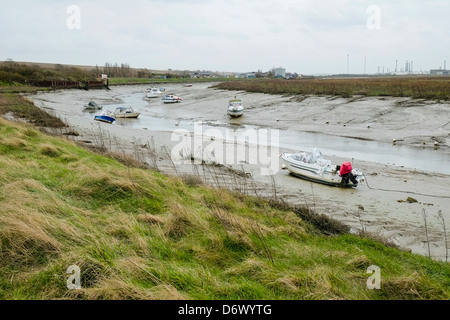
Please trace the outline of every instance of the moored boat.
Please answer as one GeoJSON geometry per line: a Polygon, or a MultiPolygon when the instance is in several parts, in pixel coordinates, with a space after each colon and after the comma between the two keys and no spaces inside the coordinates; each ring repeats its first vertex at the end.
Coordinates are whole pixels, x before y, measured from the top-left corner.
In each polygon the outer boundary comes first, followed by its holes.
{"type": "Polygon", "coordinates": [[[140,112],[138,112],[134,111],[131,107],[117,107],[114,113],[115,118],[138,118],[140,114],[140,112]]]}
{"type": "Polygon", "coordinates": [[[358,168],[352,168],[351,162],[346,162],[341,165],[333,165],[330,160],[324,159],[322,153],[319,149],[315,148],[311,155],[304,152],[292,153],[283,152],[280,157],[284,162],[282,168],[288,170],[293,175],[302,179],[332,186],[343,187],[356,187],[360,182],[364,181],[364,175],[358,168]]]}
{"type": "Polygon", "coordinates": [[[155,87],[152,88],[147,91],[146,97],[149,98],[156,98],[161,96],[162,94],[162,93],[161,89],[159,89],[155,87]]]}
{"type": "Polygon", "coordinates": [[[98,105],[96,102],[92,101],[91,100],[88,104],[84,105],[84,110],[101,110],[102,108],[102,106],[98,105]]]}
{"type": "Polygon", "coordinates": [[[114,114],[113,114],[109,111],[105,111],[101,113],[103,114],[98,115],[94,117],[94,120],[98,121],[112,124],[116,119],[115,120],[114,114]]]}
{"type": "Polygon", "coordinates": [[[180,103],[182,101],[181,98],[174,94],[168,94],[164,96],[162,100],[165,103],[180,103]]]}
{"type": "Polygon", "coordinates": [[[233,100],[229,100],[228,108],[227,110],[227,114],[231,117],[239,117],[243,115],[244,111],[244,109],[242,101],[239,99],[231,99],[233,100]]]}

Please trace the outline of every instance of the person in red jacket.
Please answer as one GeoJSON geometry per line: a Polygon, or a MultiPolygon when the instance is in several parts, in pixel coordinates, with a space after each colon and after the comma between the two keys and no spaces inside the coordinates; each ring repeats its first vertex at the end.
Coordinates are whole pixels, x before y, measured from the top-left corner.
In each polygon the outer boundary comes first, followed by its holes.
{"type": "Polygon", "coordinates": [[[350,181],[356,186],[358,185],[358,182],[352,172],[352,166],[350,162],[344,162],[341,167],[340,165],[339,173],[342,178],[341,183],[341,185],[345,186],[349,184],[349,180],[350,181]]]}

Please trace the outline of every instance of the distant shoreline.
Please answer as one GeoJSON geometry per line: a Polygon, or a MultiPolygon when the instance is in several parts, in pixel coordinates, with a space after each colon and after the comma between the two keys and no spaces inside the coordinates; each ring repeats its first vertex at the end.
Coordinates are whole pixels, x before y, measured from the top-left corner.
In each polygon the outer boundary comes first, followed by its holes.
{"type": "MultiPolygon", "coordinates": [[[[106,66],[102,65],[78,65],[58,63],[35,62],[25,61],[14,61],[12,62],[19,64],[29,66],[34,66],[52,69],[55,69],[60,67],[75,68],[80,69],[86,71],[90,71],[97,68],[102,69],[106,66]]],[[[135,72],[144,71],[150,72],[156,74],[172,74],[176,75],[181,74],[187,72],[194,72],[199,70],[181,70],[165,69],[167,70],[133,67],[129,68],[135,72]]],[[[241,72],[225,71],[216,72],[226,77],[241,72]]],[[[6,62],[8,61],[0,61],[0,64],[6,62]]]]}
{"type": "Polygon", "coordinates": [[[1,63],[0,74],[0,92],[28,92],[33,91],[33,87],[56,89],[78,88],[87,90],[107,88],[118,85],[148,85],[166,83],[191,83],[212,82],[216,83],[215,88],[225,90],[234,90],[272,94],[295,95],[314,95],[318,96],[329,95],[346,98],[361,97],[409,97],[415,99],[422,99],[440,101],[450,101],[450,76],[440,75],[400,75],[396,76],[338,75],[322,77],[306,76],[298,76],[292,79],[276,78],[259,75],[250,78],[237,76],[228,77],[223,75],[190,71],[135,69],[126,64],[118,65],[107,64],[103,67],[66,65],[47,63],[23,62],[16,62],[11,60],[1,63]]]}

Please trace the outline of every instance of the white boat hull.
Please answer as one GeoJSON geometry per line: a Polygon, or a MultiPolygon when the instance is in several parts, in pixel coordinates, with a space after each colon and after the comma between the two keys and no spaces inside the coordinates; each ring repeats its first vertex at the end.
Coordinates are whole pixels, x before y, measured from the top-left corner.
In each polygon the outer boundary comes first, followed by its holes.
{"type": "Polygon", "coordinates": [[[239,99],[234,99],[229,101],[228,109],[227,110],[227,114],[231,117],[241,117],[244,113],[244,108],[241,100],[239,99]]]}
{"type": "Polygon", "coordinates": [[[163,103],[167,104],[172,103],[179,103],[183,100],[177,96],[171,95],[170,96],[166,96],[162,98],[163,103]]]}
{"type": "Polygon", "coordinates": [[[162,96],[162,92],[159,90],[161,89],[153,88],[149,90],[146,95],[147,98],[157,98],[162,96]]]}
{"type": "Polygon", "coordinates": [[[134,112],[136,113],[131,113],[119,114],[121,113],[115,114],[115,118],[138,118],[140,114],[139,112],[134,112]]]}
{"type": "Polygon", "coordinates": [[[235,110],[229,109],[228,112],[227,112],[230,117],[240,117],[244,114],[244,110],[243,109],[239,110],[235,110]]]}
{"type": "MultiPolygon", "coordinates": [[[[343,187],[356,187],[358,184],[349,183],[345,185],[342,184],[342,178],[339,173],[336,169],[336,165],[330,165],[322,166],[318,164],[314,163],[306,163],[302,161],[296,160],[292,158],[292,154],[288,153],[284,153],[279,156],[284,162],[284,167],[293,175],[299,178],[310,181],[328,185],[332,186],[343,187]]],[[[353,173],[358,183],[363,181],[363,176],[361,172],[357,169],[353,169],[352,173],[353,173]]]]}
{"type": "Polygon", "coordinates": [[[129,108],[123,107],[117,107],[114,113],[114,117],[117,118],[138,118],[140,114],[140,112],[137,112],[132,109],[134,108],[128,107],[129,108]]]}

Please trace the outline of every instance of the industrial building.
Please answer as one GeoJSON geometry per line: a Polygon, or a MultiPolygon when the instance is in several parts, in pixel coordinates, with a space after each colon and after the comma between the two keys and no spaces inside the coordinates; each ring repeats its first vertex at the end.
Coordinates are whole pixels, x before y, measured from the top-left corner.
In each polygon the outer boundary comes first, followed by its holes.
{"type": "Polygon", "coordinates": [[[434,69],[430,70],[430,75],[450,75],[450,70],[442,69],[434,69]]]}
{"type": "Polygon", "coordinates": [[[430,70],[430,75],[450,75],[450,70],[448,70],[446,69],[446,65],[447,61],[444,61],[444,68],[440,67],[439,69],[434,69],[430,70]]]}
{"type": "Polygon", "coordinates": [[[284,68],[275,68],[273,69],[274,73],[274,76],[277,78],[285,78],[286,76],[286,69],[284,68]]]}

